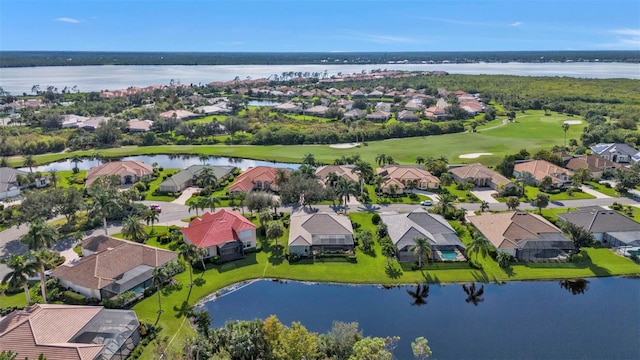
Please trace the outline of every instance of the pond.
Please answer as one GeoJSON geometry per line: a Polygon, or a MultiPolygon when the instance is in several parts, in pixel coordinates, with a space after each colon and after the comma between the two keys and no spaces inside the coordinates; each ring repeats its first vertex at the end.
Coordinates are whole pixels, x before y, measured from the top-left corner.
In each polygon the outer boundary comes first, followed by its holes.
{"type": "Polygon", "coordinates": [[[247,102],[248,107],[249,106],[260,106],[258,107],[265,106],[277,106],[281,104],[280,102],[264,100],[251,100],[247,102]]]}
{"type": "Polygon", "coordinates": [[[228,320],[264,319],[274,313],[283,324],[290,325],[292,321],[299,321],[311,331],[323,333],[330,329],[332,321],[358,322],[365,336],[401,336],[394,354],[398,359],[412,359],[410,343],[419,336],[427,337],[435,359],[559,359],[578,358],[601,359],[640,359],[640,279],[616,278],[592,278],[585,282],[511,282],[504,285],[484,284],[484,295],[471,300],[460,284],[431,285],[423,306],[412,305],[415,300],[406,290],[415,290],[415,286],[386,289],[371,285],[356,286],[331,284],[312,284],[296,282],[257,281],[203,304],[214,320],[214,326],[221,327],[228,320]]]}
{"type": "MultiPolygon", "coordinates": [[[[203,164],[202,160],[196,155],[141,155],[121,158],[121,160],[134,160],[143,162],[150,165],[156,162],[159,167],[170,168],[178,168],[183,169],[196,164],[203,164]]],[[[296,169],[300,166],[300,164],[290,163],[283,163],[264,161],[236,158],[210,156],[205,163],[209,165],[232,165],[244,170],[250,167],[261,166],[267,166],[296,169]]],[[[73,169],[74,163],[69,159],[34,167],[33,170],[45,172],[54,169],[61,171],[73,169]]],[[[77,165],[80,170],[87,170],[102,163],[98,160],[93,160],[86,158],[77,165]]],[[[20,168],[28,172],[29,168],[20,168]]]]}

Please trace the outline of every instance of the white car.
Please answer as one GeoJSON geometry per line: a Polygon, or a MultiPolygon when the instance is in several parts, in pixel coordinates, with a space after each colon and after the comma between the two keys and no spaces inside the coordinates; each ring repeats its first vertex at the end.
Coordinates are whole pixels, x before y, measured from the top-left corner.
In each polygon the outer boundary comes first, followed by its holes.
{"type": "Polygon", "coordinates": [[[425,200],[421,202],[420,201],[420,205],[425,206],[432,206],[433,202],[430,200],[425,200]]]}

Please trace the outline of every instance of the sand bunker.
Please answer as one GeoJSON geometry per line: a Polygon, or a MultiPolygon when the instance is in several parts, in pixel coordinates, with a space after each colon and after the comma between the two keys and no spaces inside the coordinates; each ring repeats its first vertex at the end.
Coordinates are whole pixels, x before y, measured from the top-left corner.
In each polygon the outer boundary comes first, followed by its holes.
{"type": "Polygon", "coordinates": [[[361,143],[346,143],[342,144],[333,144],[328,146],[331,148],[342,149],[346,149],[353,148],[361,145],[359,144],[361,143]]]}
{"type": "Polygon", "coordinates": [[[563,122],[566,124],[573,125],[577,125],[582,123],[582,121],[578,120],[567,120],[563,122]]]}
{"type": "Polygon", "coordinates": [[[470,153],[468,154],[463,154],[459,156],[459,158],[468,159],[473,159],[477,158],[481,156],[485,156],[494,155],[491,153],[470,153]]]}

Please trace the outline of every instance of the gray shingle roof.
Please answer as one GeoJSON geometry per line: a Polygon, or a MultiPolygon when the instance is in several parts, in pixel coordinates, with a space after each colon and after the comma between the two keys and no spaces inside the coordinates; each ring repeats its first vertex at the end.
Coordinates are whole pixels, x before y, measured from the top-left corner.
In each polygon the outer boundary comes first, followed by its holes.
{"type": "Polygon", "coordinates": [[[0,167],[0,192],[7,191],[13,184],[17,184],[17,175],[27,176],[28,174],[27,172],[7,167],[0,167]]]}
{"type": "Polygon", "coordinates": [[[313,214],[303,214],[291,216],[290,225],[289,245],[353,245],[353,228],[350,219],[347,217],[334,214],[324,213],[315,213],[313,214]]]}
{"type": "Polygon", "coordinates": [[[163,181],[159,186],[167,186],[171,185],[176,186],[180,186],[191,179],[198,175],[205,167],[211,168],[213,172],[217,179],[220,179],[228,175],[234,171],[235,167],[233,166],[222,166],[200,165],[191,165],[186,169],[177,173],[163,181]]]}
{"type": "Polygon", "coordinates": [[[435,214],[431,214],[422,209],[417,209],[408,214],[400,214],[393,212],[380,213],[381,219],[387,225],[387,229],[390,237],[399,250],[414,243],[414,239],[418,237],[424,237],[428,239],[433,246],[456,246],[464,248],[464,246],[451,226],[439,215],[435,214]]]}
{"type": "Polygon", "coordinates": [[[558,214],[559,218],[580,226],[594,233],[621,232],[636,232],[640,231],[640,223],[633,220],[612,210],[608,210],[601,208],[589,208],[587,209],[579,209],[576,211],[558,214]]]}

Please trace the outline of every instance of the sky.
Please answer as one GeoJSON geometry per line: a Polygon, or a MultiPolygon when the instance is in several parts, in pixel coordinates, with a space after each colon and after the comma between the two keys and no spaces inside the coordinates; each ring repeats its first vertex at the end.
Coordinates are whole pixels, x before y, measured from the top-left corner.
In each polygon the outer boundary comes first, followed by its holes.
{"type": "Polygon", "coordinates": [[[198,1],[140,0],[86,0],[64,1],[0,0],[0,50],[151,51],[253,52],[468,51],[581,50],[640,50],[640,0],[477,0],[473,1],[443,0],[406,1],[402,0],[296,0],[202,0],[198,1]]]}

